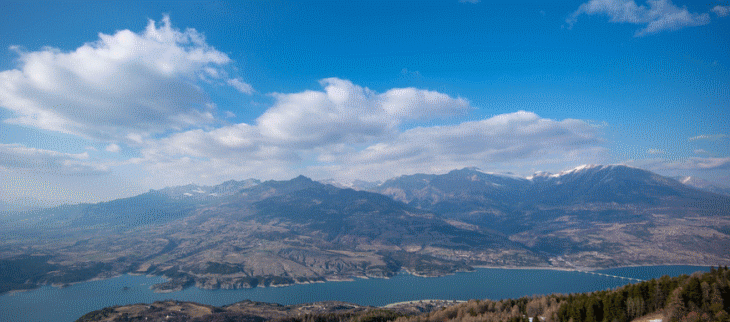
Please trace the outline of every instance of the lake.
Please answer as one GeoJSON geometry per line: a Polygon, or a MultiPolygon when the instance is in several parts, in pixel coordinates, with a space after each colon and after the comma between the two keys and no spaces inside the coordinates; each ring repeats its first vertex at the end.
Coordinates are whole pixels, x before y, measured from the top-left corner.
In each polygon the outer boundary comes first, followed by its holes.
{"type": "Polygon", "coordinates": [[[389,279],[358,279],[348,282],[333,282],[276,287],[235,290],[206,290],[193,287],[179,292],[160,294],[152,292],[148,287],[165,280],[159,277],[125,275],[110,279],[80,283],[63,288],[46,286],[35,290],[4,295],[0,296],[0,321],[73,321],[88,312],[109,306],[151,302],[168,299],[191,301],[219,306],[248,299],[256,301],[292,304],[331,300],[345,301],[365,305],[380,306],[396,302],[424,299],[443,299],[454,300],[515,298],[537,294],[564,293],[575,293],[609,289],[635,281],[619,278],[615,276],[646,280],[664,275],[676,276],[697,271],[709,271],[709,267],[695,266],[650,266],[611,269],[596,271],[610,276],[571,271],[525,269],[503,269],[479,268],[474,272],[464,273],[434,278],[423,278],[403,273],[389,279]]]}

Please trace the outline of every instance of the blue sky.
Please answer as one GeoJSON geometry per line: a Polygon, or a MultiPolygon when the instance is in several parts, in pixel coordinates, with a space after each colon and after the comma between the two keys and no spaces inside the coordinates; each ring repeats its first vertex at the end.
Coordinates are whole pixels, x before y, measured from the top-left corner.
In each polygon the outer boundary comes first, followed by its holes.
{"type": "Polygon", "coordinates": [[[454,1],[250,2],[2,2],[0,20],[0,179],[5,183],[0,198],[5,203],[67,203],[106,200],[168,186],[191,183],[214,184],[231,179],[287,179],[302,174],[318,179],[379,180],[415,172],[438,173],[467,166],[528,176],[536,171],[559,172],[585,163],[626,164],[668,175],[691,175],[721,183],[730,181],[730,3],[726,1],[692,2],[686,1],[584,0],[546,4],[542,1],[454,1]]]}

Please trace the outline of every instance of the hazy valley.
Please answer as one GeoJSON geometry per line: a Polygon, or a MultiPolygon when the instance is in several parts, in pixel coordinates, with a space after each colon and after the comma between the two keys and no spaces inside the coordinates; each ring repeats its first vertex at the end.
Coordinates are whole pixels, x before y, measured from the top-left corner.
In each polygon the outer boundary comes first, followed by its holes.
{"type": "Polygon", "coordinates": [[[159,291],[174,291],[193,285],[203,288],[243,288],[348,279],[354,277],[388,277],[403,269],[416,275],[433,276],[471,270],[474,266],[588,269],[635,265],[671,264],[728,265],[730,244],[730,197],[693,188],[647,171],[624,166],[586,166],[556,174],[539,173],[529,178],[487,173],[467,168],[440,175],[419,174],[394,178],[364,191],[326,185],[301,176],[288,181],[228,181],[216,186],[180,186],[150,192],[134,197],[95,204],[74,205],[3,215],[2,230],[7,239],[0,250],[3,292],[46,284],[64,284],[127,273],[167,276],[168,282],[153,286],[159,291]]]}

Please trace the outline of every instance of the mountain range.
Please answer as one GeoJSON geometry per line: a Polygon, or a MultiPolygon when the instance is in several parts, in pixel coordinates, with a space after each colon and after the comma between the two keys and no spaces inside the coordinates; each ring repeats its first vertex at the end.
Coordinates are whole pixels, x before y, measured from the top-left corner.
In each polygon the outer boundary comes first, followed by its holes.
{"type": "Polygon", "coordinates": [[[728,195],[730,196],[730,186],[726,186],[695,177],[687,176],[677,176],[672,178],[684,184],[700,190],[702,190],[719,194],[728,195]]]}
{"type": "Polygon", "coordinates": [[[470,270],[475,266],[586,269],[633,265],[676,264],[727,265],[730,261],[730,196],[702,190],[642,169],[619,165],[588,165],[555,174],[538,173],[526,178],[465,168],[442,174],[418,174],[402,176],[379,183],[358,182],[349,188],[318,182],[302,176],[287,181],[231,180],[215,186],[188,185],[155,190],[133,197],[92,204],[71,205],[2,215],[0,229],[7,238],[0,246],[0,292],[46,284],[62,284],[125,273],[140,273],[167,276],[168,282],[154,286],[158,291],[171,291],[194,285],[205,288],[236,288],[348,279],[354,277],[388,277],[403,269],[417,275],[434,276],[470,270]]]}

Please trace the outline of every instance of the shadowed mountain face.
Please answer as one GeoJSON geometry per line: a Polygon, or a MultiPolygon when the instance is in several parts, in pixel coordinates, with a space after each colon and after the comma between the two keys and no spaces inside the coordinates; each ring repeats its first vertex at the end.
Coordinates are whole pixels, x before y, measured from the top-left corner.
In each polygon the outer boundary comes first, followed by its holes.
{"type": "Polygon", "coordinates": [[[672,179],[643,170],[626,166],[585,166],[556,174],[538,173],[527,179],[517,177],[484,173],[472,168],[452,171],[443,175],[419,175],[405,176],[389,180],[371,191],[384,194],[413,206],[456,218],[464,219],[472,223],[489,225],[479,221],[498,218],[509,220],[513,217],[548,209],[559,209],[566,210],[590,206],[595,209],[616,209],[620,208],[645,209],[656,207],[674,207],[680,215],[683,210],[704,208],[708,214],[727,214],[730,198],[696,190],[672,179]]]}
{"type": "Polygon", "coordinates": [[[462,208],[490,206],[507,209],[524,208],[539,205],[568,205],[601,202],[624,204],[633,204],[656,205],[671,199],[718,198],[691,188],[671,179],[643,170],[626,166],[585,166],[556,174],[538,173],[528,179],[510,176],[485,173],[472,168],[452,171],[443,175],[415,175],[398,177],[390,180],[371,190],[392,197],[397,200],[423,208],[443,207],[444,203],[459,203],[462,208]]]}
{"type": "Polygon", "coordinates": [[[390,245],[435,245],[459,248],[515,247],[514,243],[501,236],[457,228],[431,213],[411,207],[382,195],[370,192],[341,189],[311,181],[305,184],[297,181],[310,180],[298,178],[291,182],[301,190],[292,190],[290,185],[285,185],[290,192],[271,197],[254,203],[257,213],[256,217],[258,221],[277,220],[286,221],[316,231],[325,233],[324,239],[344,246],[356,248],[362,242],[390,245]]]}
{"type": "Polygon", "coordinates": [[[510,240],[519,242],[538,253],[560,255],[572,265],[607,266],[674,259],[678,262],[691,263],[706,255],[726,261],[728,257],[721,248],[730,249],[729,229],[730,197],[697,190],[674,180],[640,169],[624,166],[584,166],[557,174],[539,173],[527,179],[486,173],[473,169],[455,170],[443,175],[414,175],[391,179],[373,190],[413,206],[508,235],[510,240]]]}
{"type": "Polygon", "coordinates": [[[46,283],[63,283],[130,272],[166,275],[170,281],[156,288],[164,292],[194,285],[205,288],[237,288],[348,278],[354,276],[388,277],[400,269],[428,276],[470,269],[469,265],[553,267],[602,267],[656,264],[729,264],[727,251],[730,247],[730,197],[697,190],[678,182],[647,171],[624,166],[585,166],[555,174],[538,173],[528,178],[482,172],[471,167],[439,175],[418,174],[391,179],[365,192],[319,183],[302,176],[286,181],[228,181],[216,186],[189,185],[152,191],[138,196],[101,203],[66,206],[28,212],[5,219],[0,226],[8,239],[0,248],[0,265],[20,266],[42,260],[47,271],[26,270],[34,276],[1,276],[6,290],[46,283]]]}
{"type": "Polygon", "coordinates": [[[460,170],[455,170],[443,175],[427,175],[419,174],[401,177],[389,180],[371,191],[384,194],[418,208],[430,210],[448,217],[463,219],[475,219],[483,215],[501,216],[513,214],[514,211],[523,207],[525,203],[524,192],[530,187],[530,181],[523,178],[509,176],[490,174],[467,168],[460,170]]]}
{"type": "Polygon", "coordinates": [[[533,177],[533,185],[529,192],[531,196],[539,197],[535,201],[546,204],[560,205],[590,203],[608,203],[654,205],[658,205],[668,200],[710,196],[685,186],[677,181],[641,169],[624,166],[585,166],[554,175],[537,175],[533,177]]]}

